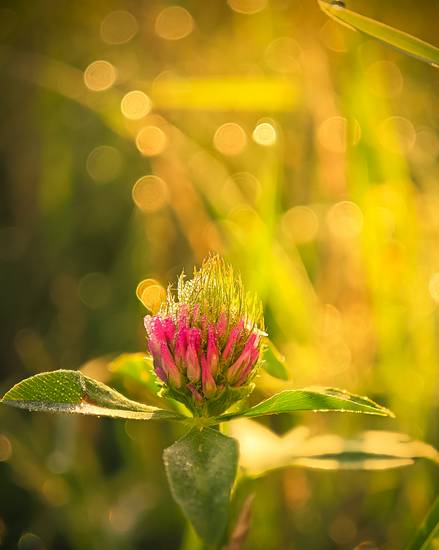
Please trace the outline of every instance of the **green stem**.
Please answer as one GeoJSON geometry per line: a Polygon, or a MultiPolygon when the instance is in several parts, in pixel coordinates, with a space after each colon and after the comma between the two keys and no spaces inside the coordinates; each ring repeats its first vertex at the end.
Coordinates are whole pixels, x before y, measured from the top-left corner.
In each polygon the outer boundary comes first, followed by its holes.
{"type": "Polygon", "coordinates": [[[407,550],[422,550],[427,548],[439,525],[439,497],[437,497],[424,520],[412,539],[407,548],[407,550]]]}

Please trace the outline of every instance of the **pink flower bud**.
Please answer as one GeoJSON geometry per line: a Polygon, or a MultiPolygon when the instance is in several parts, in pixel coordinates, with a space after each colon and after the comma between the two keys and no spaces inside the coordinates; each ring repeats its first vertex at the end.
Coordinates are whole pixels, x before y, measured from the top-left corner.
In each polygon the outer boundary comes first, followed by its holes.
{"type": "Polygon", "coordinates": [[[200,345],[200,335],[198,329],[192,329],[189,338],[189,344],[187,348],[185,357],[186,361],[186,370],[188,379],[192,382],[197,382],[200,378],[201,371],[198,357],[198,353],[200,345]]]}
{"type": "Polygon", "coordinates": [[[246,364],[242,367],[237,381],[233,386],[241,386],[246,383],[248,378],[250,374],[253,370],[259,358],[259,348],[254,348],[249,359],[246,364]]]}
{"type": "Polygon", "coordinates": [[[168,317],[164,319],[162,323],[163,329],[164,334],[169,344],[172,344],[174,339],[176,329],[173,320],[168,317]]]}
{"type": "Polygon", "coordinates": [[[185,327],[178,329],[175,346],[175,350],[174,354],[176,363],[180,369],[183,367],[186,355],[186,351],[188,342],[189,329],[185,327]]]}
{"type": "Polygon", "coordinates": [[[209,327],[208,332],[207,355],[207,361],[210,371],[214,377],[218,373],[219,360],[219,354],[218,349],[216,344],[215,331],[215,327],[211,324],[209,327]]]}
{"type": "Polygon", "coordinates": [[[213,377],[207,364],[207,360],[205,356],[201,357],[202,381],[203,392],[206,398],[212,397],[216,392],[216,384],[213,377]]]}
{"type": "Polygon", "coordinates": [[[159,366],[155,366],[154,369],[155,372],[159,378],[162,382],[166,382],[167,381],[167,377],[163,369],[159,366]]]}
{"type": "Polygon", "coordinates": [[[227,378],[230,383],[234,383],[240,376],[241,371],[250,361],[252,353],[258,341],[258,336],[253,332],[248,339],[241,353],[236,360],[227,371],[227,378]]]}
{"type": "Polygon", "coordinates": [[[176,366],[165,341],[162,341],[160,350],[162,366],[163,370],[174,387],[178,388],[181,386],[182,382],[181,374],[176,366]]]}
{"type": "Polygon", "coordinates": [[[202,268],[195,272],[192,280],[186,282],[183,274],[179,279],[176,295],[169,288],[167,298],[156,316],[145,316],[145,327],[147,335],[147,346],[152,356],[155,373],[162,384],[164,394],[182,402],[197,416],[208,416],[217,415],[228,409],[233,402],[245,395],[246,385],[251,392],[250,383],[258,367],[260,348],[260,335],[263,329],[262,309],[259,302],[244,292],[240,278],[234,276],[232,268],[217,256],[213,256],[204,262],[202,268]],[[243,387],[243,391],[236,392],[237,387],[243,387]]]}
{"type": "Polygon", "coordinates": [[[244,323],[242,319],[241,319],[236,326],[232,328],[231,332],[222,353],[222,358],[225,362],[229,359],[232,354],[237,341],[241,335],[244,327],[244,323]]]}

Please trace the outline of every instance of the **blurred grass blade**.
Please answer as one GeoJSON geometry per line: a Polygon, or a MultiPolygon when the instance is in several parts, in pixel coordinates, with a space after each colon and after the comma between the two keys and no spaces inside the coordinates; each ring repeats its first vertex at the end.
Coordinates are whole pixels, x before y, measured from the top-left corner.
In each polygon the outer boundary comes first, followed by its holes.
{"type": "Polygon", "coordinates": [[[164,451],[164,461],[167,474],[173,496],[195,528],[200,537],[209,543],[214,543],[218,541],[224,532],[227,522],[230,493],[236,476],[238,460],[238,446],[236,440],[228,437],[215,430],[207,428],[202,430],[194,429],[178,441],[164,451]]]}
{"type": "Polygon", "coordinates": [[[285,365],[285,357],[281,353],[276,347],[270,339],[264,337],[264,340],[267,345],[263,357],[263,361],[262,365],[265,371],[272,376],[284,380],[288,380],[289,376],[288,371],[285,365]]]}
{"type": "Polygon", "coordinates": [[[38,374],[24,380],[17,384],[5,394],[1,402],[5,404],[33,411],[59,412],[103,416],[118,418],[142,420],[177,420],[185,418],[176,413],[150,406],[130,400],[106,385],[90,378],[78,371],[64,370],[56,371],[38,374]]]}
{"type": "Polygon", "coordinates": [[[381,41],[386,44],[391,46],[402,52],[434,66],[439,66],[439,48],[407,33],[365,16],[361,15],[342,6],[341,3],[334,3],[318,0],[320,8],[329,16],[340,23],[381,41]]]}
{"type": "Polygon", "coordinates": [[[308,388],[293,390],[286,390],[276,394],[264,401],[250,408],[239,413],[235,413],[219,417],[219,421],[227,420],[238,416],[251,417],[255,417],[267,415],[300,411],[329,412],[329,411],[342,412],[351,412],[394,417],[393,413],[366,397],[354,395],[340,389],[319,387],[308,388]]]}
{"type": "Polygon", "coordinates": [[[407,548],[407,550],[425,550],[437,547],[433,545],[433,540],[439,532],[439,496],[433,504],[422,524],[415,534],[407,548]]]}
{"type": "Polygon", "coordinates": [[[155,81],[152,87],[148,92],[156,107],[160,109],[195,109],[212,111],[217,110],[223,111],[232,109],[246,111],[289,111],[297,105],[297,89],[290,79],[263,76],[263,78],[253,77],[241,78],[237,77],[223,78],[178,78],[180,79],[170,78],[155,81]]]}
{"type": "Polygon", "coordinates": [[[426,459],[439,464],[439,452],[425,442],[412,440],[407,435],[395,432],[379,431],[368,431],[358,434],[355,438],[347,439],[331,433],[311,436],[310,429],[304,426],[299,426],[280,437],[267,427],[253,420],[241,418],[230,423],[229,434],[238,440],[240,447],[240,465],[247,476],[257,477],[275,469],[293,466],[330,470],[381,470],[412,465],[416,459],[426,459]]]}

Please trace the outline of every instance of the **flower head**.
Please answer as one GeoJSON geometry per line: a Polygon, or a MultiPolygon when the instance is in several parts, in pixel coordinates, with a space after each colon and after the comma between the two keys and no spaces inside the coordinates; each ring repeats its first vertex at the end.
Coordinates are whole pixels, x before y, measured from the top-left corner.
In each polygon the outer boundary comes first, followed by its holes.
{"type": "Polygon", "coordinates": [[[262,307],[260,301],[244,291],[241,279],[223,259],[216,255],[204,261],[200,269],[194,271],[193,278],[188,280],[183,272],[179,278],[176,292],[169,286],[166,299],[155,316],[145,316],[148,348],[153,358],[154,369],[163,386],[163,393],[183,403],[197,416],[206,416],[219,414],[227,409],[235,402],[249,394],[253,388],[252,381],[257,371],[261,348],[261,338],[264,334],[262,307]]]}

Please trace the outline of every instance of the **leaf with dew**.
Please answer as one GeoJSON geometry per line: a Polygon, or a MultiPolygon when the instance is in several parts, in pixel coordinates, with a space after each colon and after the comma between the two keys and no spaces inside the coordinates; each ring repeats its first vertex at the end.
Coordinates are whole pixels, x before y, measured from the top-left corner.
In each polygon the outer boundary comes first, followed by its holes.
{"type": "Polygon", "coordinates": [[[227,522],[230,493],[236,476],[238,460],[238,445],[235,439],[230,438],[211,428],[200,429],[194,428],[185,436],[164,451],[164,462],[173,497],[180,506],[202,539],[209,543],[216,543],[224,532],[227,522]]]}
{"type": "Polygon", "coordinates": [[[174,412],[161,409],[131,400],[106,385],[87,376],[78,371],[66,370],[59,370],[51,372],[37,374],[18,383],[5,394],[0,402],[4,404],[33,411],[59,412],[140,420],[181,420],[185,417],[174,412]]]}
{"type": "Polygon", "coordinates": [[[439,48],[407,33],[392,27],[374,19],[367,17],[345,8],[343,2],[330,2],[323,0],[318,0],[318,4],[324,13],[339,23],[349,27],[353,30],[357,30],[382,42],[393,47],[399,51],[434,66],[439,67],[439,48]]]}
{"type": "Polygon", "coordinates": [[[157,377],[153,370],[153,364],[152,357],[148,356],[144,353],[125,353],[118,356],[109,363],[108,368],[111,373],[118,376],[132,380],[140,385],[151,393],[156,394],[160,391],[160,386],[157,381],[157,377]]]}
{"type": "Polygon", "coordinates": [[[321,387],[310,387],[301,389],[285,390],[276,394],[261,402],[245,410],[235,413],[231,413],[218,417],[218,421],[222,422],[239,416],[248,417],[255,417],[274,414],[302,411],[327,412],[350,412],[393,417],[393,413],[389,410],[366,397],[355,395],[341,389],[321,387]]]}
{"type": "Polygon", "coordinates": [[[279,379],[284,380],[288,380],[289,376],[288,371],[285,365],[285,358],[282,353],[278,350],[272,341],[268,338],[263,338],[266,345],[262,358],[263,359],[262,366],[265,371],[272,376],[279,379]]]}

